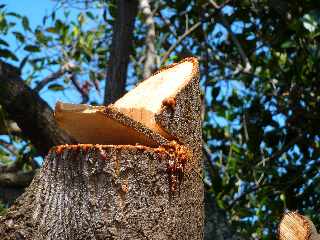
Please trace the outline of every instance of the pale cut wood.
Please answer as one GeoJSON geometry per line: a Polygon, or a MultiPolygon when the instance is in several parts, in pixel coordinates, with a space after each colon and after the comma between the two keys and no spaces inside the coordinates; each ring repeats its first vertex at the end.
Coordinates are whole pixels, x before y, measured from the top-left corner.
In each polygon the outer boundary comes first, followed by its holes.
{"type": "Polygon", "coordinates": [[[175,105],[174,100],[177,94],[193,79],[194,75],[193,69],[197,63],[194,58],[188,58],[176,64],[170,65],[161,69],[149,78],[140,83],[137,87],[130,91],[114,103],[114,107],[126,114],[135,120],[142,123],[146,126],[154,131],[168,138],[168,134],[162,130],[160,126],[156,123],[154,115],[160,113],[164,100],[172,99],[173,103],[171,104],[175,105]]]}
{"type": "Polygon", "coordinates": [[[314,225],[310,219],[296,212],[289,212],[285,214],[284,215],[278,227],[278,232],[279,240],[320,240],[320,235],[318,234],[316,229],[314,225]]]}
{"type": "MultiPolygon", "coordinates": [[[[189,132],[181,133],[181,131],[185,131],[186,119],[191,120],[190,116],[198,114],[199,110],[194,108],[194,104],[198,104],[200,99],[198,63],[196,58],[187,58],[179,63],[170,65],[161,69],[148,79],[144,81],[113,104],[106,107],[102,106],[94,107],[95,106],[60,103],[56,103],[55,116],[58,124],[81,143],[118,144],[133,144],[138,143],[150,146],[154,146],[164,142],[163,138],[169,140],[175,139],[180,141],[186,136],[193,138],[195,137],[189,132]],[[131,119],[130,122],[134,122],[137,127],[130,129],[133,126],[126,126],[127,120],[120,122],[118,118],[113,118],[114,113],[120,114],[121,113],[131,119]],[[173,116],[170,111],[174,109],[178,110],[172,119],[167,119],[168,115],[173,116]],[[155,134],[149,134],[145,134],[146,129],[150,130],[155,134]],[[178,120],[173,122],[168,128],[168,123],[172,120],[178,120]],[[176,126],[176,131],[172,129],[176,126]]],[[[198,131],[199,126],[201,129],[201,122],[196,122],[193,131],[198,131]]]]}
{"type": "Polygon", "coordinates": [[[142,125],[142,124],[131,119],[111,106],[106,107],[102,106],[93,106],[82,104],[72,104],[57,102],[55,110],[55,118],[61,128],[65,130],[79,142],[81,143],[104,144],[142,144],[146,146],[157,146],[169,142],[159,134],[154,132],[142,125]]]}

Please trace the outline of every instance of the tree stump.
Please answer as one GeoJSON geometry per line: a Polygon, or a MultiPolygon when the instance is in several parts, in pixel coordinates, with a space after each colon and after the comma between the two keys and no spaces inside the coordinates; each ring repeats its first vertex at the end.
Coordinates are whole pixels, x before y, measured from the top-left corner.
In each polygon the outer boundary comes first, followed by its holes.
{"type": "MultiPolygon", "coordinates": [[[[203,186],[202,182],[200,98],[198,64],[195,58],[189,58],[180,63],[192,62],[192,71],[183,77],[186,84],[179,85],[170,97],[166,96],[155,109],[137,108],[140,113],[148,111],[147,118],[141,118],[130,109],[117,108],[117,103],[108,107],[60,106],[59,118],[66,131],[84,144],[55,146],[51,149],[40,172],[35,178],[27,190],[0,220],[0,239],[144,239],[203,239],[203,186]],[[96,129],[93,135],[88,124],[98,117],[98,126],[104,126],[103,119],[109,124],[109,130],[96,129]],[[69,121],[76,112],[78,123],[73,125],[69,121]],[[127,131],[132,132],[129,137],[124,135],[127,131]],[[118,144],[105,144],[116,140],[118,144]],[[92,139],[100,139],[92,144],[92,139]],[[120,133],[121,139],[114,133],[120,133]],[[105,145],[97,144],[102,141],[105,145]]],[[[167,73],[174,70],[180,64],[175,64],[157,72],[154,76],[167,73]]]]}
{"type": "Polygon", "coordinates": [[[320,235],[318,234],[316,229],[313,223],[309,218],[299,214],[298,212],[289,212],[285,214],[284,215],[278,227],[278,234],[279,240],[320,240],[320,235]]]}

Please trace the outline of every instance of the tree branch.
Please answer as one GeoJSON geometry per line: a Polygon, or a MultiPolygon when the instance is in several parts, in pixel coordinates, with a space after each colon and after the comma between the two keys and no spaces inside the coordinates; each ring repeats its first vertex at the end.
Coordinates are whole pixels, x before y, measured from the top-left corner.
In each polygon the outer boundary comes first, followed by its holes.
{"type": "Polygon", "coordinates": [[[109,59],[107,70],[107,76],[105,88],[105,92],[104,103],[107,104],[112,103],[125,93],[125,87],[127,76],[127,71],[129,60],[130,51],[132,47],[133,32],[134,28],[134,24],[138,9],[138,4],[139,4],[137,0],[116,0],[117,6],[117,13],[115,21],[113,28],[113,32],[112,43],[110,48],[111,52],[109,59]]]}
{"type": "Polygon", "coordinates": [[[71,64],[72,63],[68,63],[64,65],[59,69],[59,70],[51,74],[39,82],[37,86],[34,89],[34,91],[38,92],[49,83],[59,78],[64,75],[64,74],[68,72],[72,72],[75,68],[75,65],[71,64]]]}
{"type": "Polygon", "coordinates": [[[275,152],[272,156],[262,159],[256,166],[264,165],[265,163],[273,160],[279,157],[284,153],[286,152],[298,142],[305,136],[302,134],[294,138],[287,144],[282,148],[275,152]]]}
{"type": "Polygon", "coordinates": [[[164,55],[161,61],[160,65],[164,64],[166,62],[170,55],[181,42],[189,35],[201,25],[201,22],[199,21],[190,28],[185,31],[183,35],[180,36],[177,40],[174,45],[172,45],[164,55]]]}
{"type": "Polygon", "coordinates": [[[59,128],[54,119],[52,110],[46,102],[40,98],[40,96],[24,83],[15,67],[4,62],[0,61],[0,103],[8,114],[10,119],[14,120],[18,125],[22,131],[23,135],[27,137],[37,149],[42,156],[45,156],[48,151],[52,146],[69,143],[74,143],[75,141],[69,135],[59,128]]]}
{"type": "MultiPolygon", "coordinates": [[[[246,72],[250,72],[252,68],[251,64],[240,43],[236,36],[231,29],[230,25],[222,12],[221,13],[222,6],[220,6],[213,0],[209,0],[212,6],[218,10],[220,11],[220,18],[221,16],[222,23],[227,30],[230,34],[233,42],[234,42],[237,47],[239,51],[239,53],[244,63],[244,67],[242,71],[246,72]]],[[[223,7],[225,5],[224,3],[223,7]]]]}
{"type": "MultiPolygon", "coordinates": [[[[82,98],[82,103],[87,103],[89,100],[89,86],[85,87],[81,86],[78,80],[77,79],[75,74],[73,74],[73,76],[72,74],[70,78],[71,80],[71,81],[79,93],[81,94],[82,98]]],[[[88,82],[87,84],[89,84],[88,82]]]]}
{"type": "Polygon", "coordinates": [[[26,187],[29,185],[33,178],[36,172],[37,171],[22,172],[24,171],[19,171],[17,172],[12,172],[0,173],[0,187],[26,187]]]}

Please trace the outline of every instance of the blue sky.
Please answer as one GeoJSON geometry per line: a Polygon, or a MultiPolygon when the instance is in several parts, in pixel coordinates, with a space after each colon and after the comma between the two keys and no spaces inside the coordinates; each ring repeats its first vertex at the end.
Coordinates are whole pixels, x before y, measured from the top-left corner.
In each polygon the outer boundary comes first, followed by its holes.
{"type": "Polygon", "coordinates": [[[32,28],[33,27],[42,22],[42,18],[45,14],[50,12],[53,8],[56,3],[50,0],[27,0],[23,1],[11,0],[1,0],[1,4],[6,4],[9,11],[17,12],[18,13],[24,15],[28,17],[32,28]]]}
{"type": "MultiPolygon", "coordinates": [[[[30,1],[32,0],[25,1],[5,0],[1,0],[1,4],[6,4],[6,8],[8,12],[15,12],[21,15],[25,16],[29,19],[30,27],[33,29],[38,25],[42,23],[42,19],[46,14],[50,14],[56,3],[50,0],[38,0],[30,1]]],[[[69,102],[80,102],[80,96],[75,90],[71,89],[65,92],[54,92],[43,89],[40,93],[41,97],[53,108],[57,100],[61,100],[69,102]]],[[[15,46],[16,42],[14,37],[10,34],[4,38],[9,42],[10,45],[15,46]]],[[[15,53],[20,60],[20,62],[24,54],[19,51],[15,53]]],[[[40,163],[42,163],[42,158],[37,156],[36,160],[40,163]]],[[[17,30],[23,32],[22,28],[18,23],[17,30]]],[[[38,77],[43,78],[50,72],[44,72],[43,75],[38,77]]],[[[19,64],[19,62],[12,62],[13,66],[19,64]]],[[[0,136],[5,140],[8,140],[8,137],[4,136],[0,136]]],[[[23,145],[17,143],[16,147],[19,148],[23,145]]]]}
{"type": "MultiPolygon", "coordinates": [[[[1,0],[1,4],[6,4],[6,8],[8,12],[15,12],[21,15],[26,16],[29,20],[30,26],[33,30],[37,25],[41,25],[44,16],[50,14],[56,5],[57,3],[51,0],[38,0],[30,1],[32,0],[23,1],[5,0],[1,0]]],[[[48,91],[45,87],[40,93],[41,97],[53,108],[58,100],[69,102],[73,102],[77,103],[81,101],[81,97],[79,93],[75,89],[71,88],[65,91],[54,92],[48,91]]],[[[10,34],[6,38],[10,45],[15,46],[16,42],[15,38],[10,34]]],[[[14,52],[20,60],[24,57],[23,51],[14,52]]],[[[39,75],[39,79],[43,78],[50,74],[49,70],[42,72],[43,76],[39,75]]],[[[17,30],[23,32],[22,27],[18,24],[16,27],[17,30]]],[[[74,16],[80,12],[77,10],[73,10],[74,16]]],[[[57,15],[62,15],[63,11],[59,11],[57,15]]],[[[28,72],[28,67],[25,67],[24,72],[28,72]]],[[[12,62],[12,64],[17,65],[17,62],[12,62]]],[[[98,99],[101,101],[103,99],[98,99]]]]}

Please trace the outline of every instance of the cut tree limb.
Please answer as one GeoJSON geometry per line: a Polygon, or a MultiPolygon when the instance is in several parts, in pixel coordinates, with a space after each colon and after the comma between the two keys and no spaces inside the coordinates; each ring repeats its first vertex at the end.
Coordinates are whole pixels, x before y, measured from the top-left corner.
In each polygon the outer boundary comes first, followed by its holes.
{"type": "Polygon", "coordinates": [[[58,102],[56,105],[55,113],[55,117],[60,127],[64,129],[81,143],[108,144],[130,144],[134,145],[139,143],[148,146],[158,146],[169,141],[157,133],[152,131],[140,123],[135,121],[111,106],[106,107],[102,106],[93,106],[82,104],[70,104],[58,102]]]}
{"type": "Polygon", "coordinates": [[[102,106],[97,107],[85,105],[58,103],[56,107],[55,116],[58,124],[81,143],[118,144],[143,144],[149,146],[158,146],[165,143],[165,139],[170,140],[176,140],[194,148],[194,139],[201,138],[201,119],[196,119],[201,112],[199,105],[200,101],[199,77],[198,62],[196,58],[187,58],[177,64],[170,65],[161,69],[149,78],[144,81],[113,104],[106,107],[102,106]]]}
{"type": "Polygon", "coordinates": [[[285,214],[284,215],[279,225],[278,230],[279,240],[320,240],[320,235],[318,234],[316,229],[314,225],[310,219],[304,216],[303,216],[296,212],[289,212],[285,214]]]}

